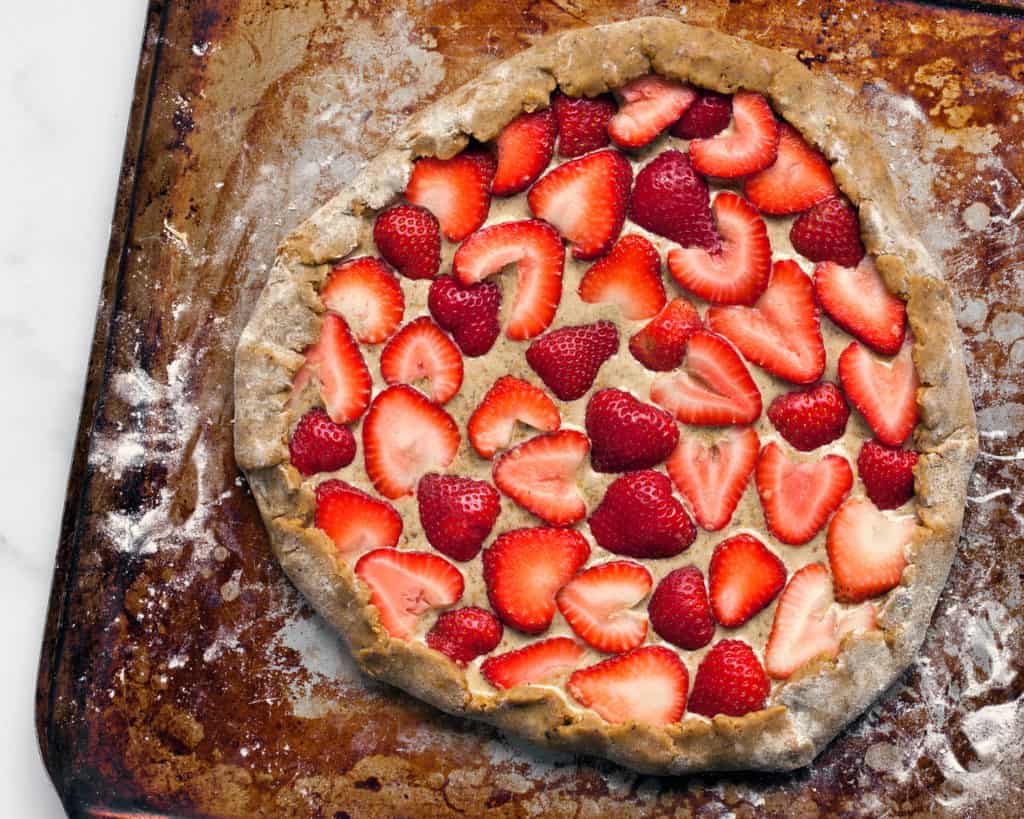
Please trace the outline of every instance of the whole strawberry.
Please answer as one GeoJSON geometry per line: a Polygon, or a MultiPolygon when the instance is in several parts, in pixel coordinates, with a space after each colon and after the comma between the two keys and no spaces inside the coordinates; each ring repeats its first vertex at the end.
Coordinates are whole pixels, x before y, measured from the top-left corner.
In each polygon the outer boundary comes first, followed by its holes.
{"type": "Polygon", "coordinates": [[[672,452],[678,442],[679,432],[673,417],[662,409],[642,402],[629,393],[618,389],[610,388],[597,391],[589,400],[585,421],[586,430],[591,442],[591,463],[596,472],[623,472],[650,468],[664,461],[672,452]]]}
{"type": "Polygon", "coordinates": [[[429,474],[421,478],[417,487],[417,498],[421,522],[426,538],[434,548],[451,558],[462,561],[475,557],[494,525],[500,512],[498,492],[488,483],[467,478],[429,474]]]}
{"type": "Polygon", "coordinates": [[[486,354],[491,348],[500,332],[499,313],[501,302],[500,290],[495,282],[487,281],[464,287],[451,276],[439,276],[431,284],[428,295],[428,307],[437,324],[449,332],[465,356],[474,357],[486,354]]]}
{"type": "Polygon", "coordinates": [[[864,250],[860,237],[860,230],[857,215],[848,204],[838,197],[831,197],[817,204],[797,217],[790,230],[790,240],[795,250],[814,262],[832,261],[844,267],[855,268],[864,256],[864,250]]]}
{"type": "Polygon", "coordinates": [[[768,408],[768,417],[785,440],[800,451],[810,451],[838,439],[844,434],[850,411],[843,394],[836,385],[830,382],[824,382],[809,389],[790,392],[776,397],[768,408]]]}
{"type": "Polygon", "coordinates": [[[564,327],[545,334],[532,342],[526,353],[527,362],[554,394],[563,401],[571,401],[580,397],[590,389],[602,364],[618,351],[618,331],[612,322],[603,320],[592,324],[564,327]]]}
{"type": "Polygon", "coordinates": [[[710,91],[702,91],[700,96],[683,114],[670,130],[671,135],[684,139],[705,139],[715,136],[728,126],[732,117],[732,100],[730,96],[710,91]]]}
{"type": "Polygon", "coordinates": [[[440,264],[440,229],[438,221],[434,215],[424,208],[411,205],[397,205],[379,215],[373,228],[373,238],[382,256],[403,275],[411,279],[430,279],[437,274],[440,264]]]}
{"type": "Polygon", "coordinates": [[[770,689],[769,681],[759,660],[751,648],[742,640],[728,639],[716,643],[706,655],[698,667],[688,705],[689,711],[710,717],[720,713],[736,717],[764,708],[770,689]]]}
{"type": "Polygon", "coordinates": [[[503,634],[503,626],[495,615],[484,609],[476,607],[467,607],[442,613],[425,637],[428,646],[447,655],[452,660],[461,665],[469,662],[478,656],[488,653],[495,649],[500,642],[503,634]]]}
{"type": "Polygon", "coordinates": [[[553,108],[558,124],[558,152],[561,157],[570,158],[582,155],[603,147],[609,143],[608,123],[617,110],[614,98],[609,94],[603,94],[593,98],[575,98],[559,93],[554,97],[553,108]]]}
{"type": "Polygon", "coordinates": [[[706,181],[692,167],[689,155],[675,150],[669,150],[660,154],[637,174],[631,200],[630,215],[634,222],[652,232],[665,237],[686,247],[695,246],[713,252],[719,250],[721,243],[711,214],[709,192],[706,181]]]}
{"type": "Polygon", "coordinates": [[[673,496],[671,480],[659,472],[647,470],[629,473],[618,478],[609,486],[603,499],[589,519],[591,532],[599,545],[616,554],[641,558],[671,557],[687,549],[696,537],[696,529],[681,503],[673,496]]]}
{"type": "Polygon", "coordinates": [[[894,509],[900,507],[914,496],[914,479],[913,470],[918,460],[918,455],[916,451],[887,446],[872,440],[864,443],[860,451],[857,461],[858,474],[863,482],[868,496],[878,509],[894,509]]]}
{"type": "Polygon", "coordinates": [[[330,472],[343,468],[353,461],[356,450],[356,444],[354,436],[348,427],[334,423],[322,408],[312,408],[298,422],[289,444],[290,460],[303,476],[309,476],[319,472],[330,472]]]}
{"type": "Polygon", "coordinates": [[[695,650],[704,646],[713,638],[715,627],[703,576],[700,570],[693,565],[672,571],[664,577],[653,593],[648,608],[651,624],[656,633],[668,642],[687,650],[695,650]]]}

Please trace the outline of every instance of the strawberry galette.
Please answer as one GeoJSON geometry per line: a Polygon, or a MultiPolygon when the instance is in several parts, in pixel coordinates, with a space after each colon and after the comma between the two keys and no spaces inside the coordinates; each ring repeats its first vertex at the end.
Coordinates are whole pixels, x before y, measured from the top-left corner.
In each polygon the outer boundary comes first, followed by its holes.
{"type": "Polygon", "coordinates": [[[286,239],[237,351],[236,457],[249,478],[279,560],[296,585],[345,638],[362,669],[452,713],[473,716],[550,747],[603,755],[643,771],[672,773],[721,768],[789,769],[806,763],[905,668],[918,648],[954,553],[976,440],[960,345],[947,288],[900,216],[898,193],[856,116],[857,96],[787,57],[712,32],[653,18],[563,34],[511,59],[415,117],[353,183],[286,239]]]}

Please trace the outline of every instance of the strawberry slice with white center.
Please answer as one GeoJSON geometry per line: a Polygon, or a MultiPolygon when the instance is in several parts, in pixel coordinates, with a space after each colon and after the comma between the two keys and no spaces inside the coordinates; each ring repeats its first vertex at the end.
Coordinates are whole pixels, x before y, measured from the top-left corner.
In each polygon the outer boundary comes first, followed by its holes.
{"type": "Polygon", "coordinates": [[[447,160],[428,157],[417,160],[405,192],[407,200],[432,212],[438,220],[442,232],[451,242],[460,242],[481,226],[487,217],[490,204],[490,184],[496,168],[496,162],[490,154],[478,151],[460,154],[447,160]]]}
{"type": "Polygon", "coordinates": [[[676,653],[662,646],[644,646],[607,659],[597,664],[574,672],[565,685],[572,697],[610,723],[628,723],[633,722],[660,725],[678,722],[685,711],[689,681],[687,669],[676,653]]]}
{"type": "Polygon", "coordinates": [[[710,447],[705,446],[697,436],[684,436],[666,463],[667,471],[679,491],[687,500],[698,524],[705,530],[718,531],[728,524],[749,482],[760,448],[760,442],[756,432],[750,427],[729,430],[710,447]]]}
{"type": "Polygon", "coordinates": [[[765,668],[770,676],[777,679],[786,679],[808,661],[820,655],[834,658],[838,652],[837,616],[833,606],[832,584],[825,566],[820,563],[813,563],[805,566],[793,574],[777,603],[772,628],[765,651],[765,668]]]}
{"type": "Polygon", "coordinates": [[[320,293],[320,298],[328,310],[344,318],[351,331],[359,343],[376,344],[387,339],[400,324],[404,311],[404,297],[398,279],[381,260],[370,257],[362,257],[340,263],[334,268],[320,293]]]}
{"type": "Polygon", "coordinates": [[[584,274],[578,289],[581,300],[587,303],[608,303],[617,305],[623,318],[633,321],[650,318],[658,314],[666,304],[666,296],[660,273],[661,261],[657,250],[649,240],[637,234],[622,236],[607,256],[597,262],[584,274]]]}
{"type": "Polygon", "coordinates": [[[481,665],[480,670],[485,679],[497,688],[508,689],[518,685],[553,682],[576,668],[586,652],[585,648],[570,638],[559,636],[531,643],[517,650],[487,658],[481,665]]]}
{"type": "Polygon", "coordinates": [[[781,559],[756,538],[748,534],[737,534],[716,545],[709,566],[709,593],[713,615],[718,623],[726,627],[738,627],[749,620],[769,604],[784,587],[787,575],[786,568],[781,559]]]}
{"type": "Polygon", "coordinates": [[[817,265],[814,272],[814,291],[823,309],[835,323],[880,354],[891,355],[898,353],[905,339],[906,323],[906,308],[904,302],[889,291],[870,257],[865,256],[855,268],[843,267],[833,262],[824,262],[817,265]]]}
{"type": "Polygon", "coordinates": [[[316,494],[315,525],[330,537],[342,558],[351,559],[371,549],[395,547],[403,528],[402,519],[390,504],[376,499],[340,480],[329,480],[317,485],[316,494]]]}
{"type": "Polygon", "coordinates": [[[606,253],[621,232],[629,202],[629,191],[632,180],[632,167],[623,155],[614,150],[604,150],[569,161],[555,168],[538,181],[528,194],[528,204],[533,214],[551,224],[573,245],[573,257],[582,260],[594,259],[606,253]]]}
{"type": "Polygon", "coordinates": [[[506,449],[510,444],[518,422],[544,432],[553,432],[561,426],[561,419],[558,409],[551,398],[540,388],[521,379],[511,376],[503,376],[495,382],[471,416],[467,425],[467,433],[473,447],[482,458],[490,459],[501,449],[506,449]]]}
{"type": "Polygon", "coordinates": [[[577,484],[577,471],[586,459],[590,446],[587,436],[575,430],[561,430],[532,438],[503,454],[493,465],[493,479],[499,489],[528,511],[553,525],[561,526],[570,525],[586,517],[586,504],[577,484]]]}
{"type": "Polygon", "coordinates": [[[506,321],[505,334],[513,340],[529,339],[543,332],[553,319],[561,298],[565,249],[557,231],[545,222],[536,219],[502,223],[483,228],[472,235],[456,251],[453,261],[453,273],[464,286],[473,285],[514,263],[517,274],[516,290],[506,321]]]}
{"type": "Polygon", "coordinates": [[[381,373],[387,384],[414,384],[423,378],[428,381],[427,395],[436,403],[444,404],[457,394],[463,380],[463,361],[458,349],[445,333],[427,317],[421,317],[404,326],[388,343],[382,350],[380,361],[381,373]]]}
{"type": "Polygon", "coordinates": [[[878,629],[877,616],[877,611],[874,605],[868,602],[848,612],[840,618],[838,626],[838,635],[841,640],[847,636],[872,631],[878,629]]]}
{"type": "Polygon", "coordinates": [[[865,498],[851,498],[842,505],[831,521],[827,535],[827,549],[837,600],[854,603],[882,594],[898,585],[907,564],[905,552],[914,535],[916,523],[913,515],[892,515],[881,511],[865,498]]]}
{"type": "Polygon", "coordinates": [[[804,384],[815,382],[824,372],[826,357],[811,280],[793,260],[775,261],[768,287],[753,306],[714,306],[708,309],[706,319],[709,328],[730,340],[747,359],[779,377],[795,383],[804,384]]]}
{"type": "Polygon", "coordinates": [[[896,357],[887,362],[878,360],[861,344],[853,342],[841,353],[838,369],[841,385],[852,403],[863,416],[881,442],[897,448],[909,437],[918,419],[917,392],[919,382],[912,356],[912,343],[907,341],[896,357]]]}
{"type": "Polygon", "coordinates": [[[847,495],[853,484],[853,473],[847,460],[839,455],[827,455],[817,461],[801,462],[791,461],[777,444],[773,442],[765,446],[760,455],[755,471],[755,480],[769,531],[782,542],[792,545],[800,545],[809,542],[825,524],[847,495]]]}
{"type": "Polygon", "coordinates": [[[492,194],[499,196],[509,196],[519,193],[529,187],[548,165],[552,157],[557,133],[557,121],[553,110],[547,109],[519,115],[502,130],[497,139],[497,166],[491,185],[492,194]]]}
{"type": "Polygon", "coordinates": [[[638,148],[649,144],[666,128],[676,122],[697,98],[697,92],[689,86],[654,75],[648,75],[632,81],[620,89],[622,104],[617,114],[608,123],[608,133],[617,145],[628,148],[638,148]]]}
{"type": "Polygon", "coordinates": [[[319,340],[305,352],[305,363],[296,374],[293,383],[293,394],[298,394],[314,376],[319,384],[319,391],[330,419],[337,424],[345,424],[357,420],[369,405],[372,383],[371,376],[358,347],[352,337],[344,320],[336,315],[328,313],[322,319],[319,340]]]}
{"type": "Polygon", "coordinates": [[[639,646],[645,639],[648,629],[648,618],[646,612],[635,608],[651,591],[653,580],[649,571],[637,563],[619,560],[601,564],[581,572],[560,590],[556,599],[558,608],[574,632],[589,646],[606,653],[619,653],[639,646]]]}
{"type": "Polygon", "coordinates": [[[807,144],[797,130],[786,123],[780,123],[777,159],[774,163],[765,169],[747,178],[744,182],[744,194],[764,213],[775,215],[786,215],[801,212],[838,193],[829,164],[821,153],[807,144]]]}
{"type": "Polygon", "coordinates": [[[726,191],[717,195],[711,206],[722,244],[720,249],[712,253],[700,247],[673,248],[668,255],[669,271],[680,286],[713,303],[730,304],[754,304],[767,287],[771,271],[771,247],[764,221],[750,203],[733,193],[726,191]]]}
{"type": "Polygon", "coordinates": [[[752,423],[760,416],[762,408],[761,395],[746,366],[734,348],[720,336],[700,330],[688,339],[684,360],[676,372],[660,374],[654,381],[651,388],[651,400],[675,415],[676,419],[687,424],[711,426],[752,423]]]}
{"type": "Polygon", "coordinates": [[[388,498],[393,499],[412,493],[419,479],[428,472],[442,471],[454,461],[460,442],[459,428],[448,414],[414,389],[406,385],[396,385],[385,390],[376,397],[363,424],[362,437],[366,472],[378,492],[388,498]]]}
{"type": "Polygon", "coordinates": [[[734,95],[732,102],[732,121],[730,127],[712,138],[695,140],[690,143],[689,150],[694,167],[703,174],[723,178],[734,178],[749,175],[765,169],[775,162],[778,150],[779,134],[778,124],[769,105],[763,96],[749,91],[740,91],[734,95]]]}
{"type": "Polygon", "coordinates": [[[420,618],[428,609],[451,606],[461,598],[464,588],[464,581],[461,572],[447,560],[434,554],[394,549],[377,549],[362,556],[356,564],[355,573],[371,590],[370,602],[378,611],[381,624],[394,639],[410,639],[420,618]]]}
{"type": "Polygon", "coordinates": [[[529,634],[540,634],[549,627],[556,611],[556,595],[589,558],[590,548],[583,536],[575,530],[537,527],[510,531],[498,537],[491,546],[484,550],[482,560],[484,580],[491,605],[505,624],[529,634]]]}

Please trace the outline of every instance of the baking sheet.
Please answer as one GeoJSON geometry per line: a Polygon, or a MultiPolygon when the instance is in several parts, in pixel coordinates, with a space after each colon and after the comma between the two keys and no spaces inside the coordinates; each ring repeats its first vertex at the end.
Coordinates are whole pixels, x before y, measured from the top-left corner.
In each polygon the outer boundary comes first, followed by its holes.
{"type": "Polygon", "coordinates": [[[151,5],[40,671],[38,723],[44,758],[71,816],[359,817],[390,816],[1024,816],[1024,743],[1022,469],[1024,465],[1024,151],[1024,20],[1008,6],[984,12],[907,3],[527,0],[336,2],[178,1],[151,5]],[[905,180],[905,206],[929,248],[944,263],[957,299],[983,441],[959,554],[921,657],[901,680],[807,769],[788,776],[645,777],[607,763],[541,752],[477,724],[454,719],[360,676],[335,638],[300,600],[273,563],[252,499],[232,460],[232,352],[281,237],[359,170],[408,115],[548,32],[658,13],[796,53],[812,71],[831,71],[861,90],[864,114],[889,134],[891,171],[905,180]]]}

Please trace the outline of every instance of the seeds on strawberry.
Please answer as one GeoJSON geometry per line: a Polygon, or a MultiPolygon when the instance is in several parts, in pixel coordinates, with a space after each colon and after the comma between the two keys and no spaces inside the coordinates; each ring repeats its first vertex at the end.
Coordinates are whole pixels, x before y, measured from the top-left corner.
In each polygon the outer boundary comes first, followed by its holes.
{"type": "Polygon", "coordinates": [[[476,357],[486,354],[492,347],[500,332],[499,313],[502,298],[496,283],[490,281],[482,282],[469,286],[464,286],[450,276],[439,276],[432,281],[428,294],[428,307],[437,324],[450,333],[464,355],[468,357],[476,357]]]}
{"type": "Polygon", "coordinates": [[[617,145],[628,148],[639,148],[650,143],[666,128],[677,120],[697,98],[697,92],[689,86],[654,75],[648,75],[634,80],[621,88],[622,106],[608,124],[608,132],[617,145]]]}
{"type": "Polygon", "coordinates": [[[870,256],[865,256],[855,268],[843,267],[833,262],[824,262],[817,265],[814,272],[814,291],[823,309],[834,322],[878,353],[885,355],[893,355],[898,353],[904,341],[906,326],[906,308],[904,302],[889,291],[878,272],[870,256]]]}
{"type": "Polygon", "coordinates": [[[421,317],[404,326],[383,348],[380,359],[381,375],[389,385],[401,383],[413,385],[424,378],[429,383],[425,393],[437,404],[443,404],[453,398],[460,388],[463,380],[463,365],[461,355],[451,340],[427,317],[421,317]]]}
{"type": "Polygon", "coordinates": [[[855,268],[864,256],[864,250],[860,237],[860,228],[857,215],[843,199],[834,196],[820,202],[797,217],[790,230],[790,241],[796,251],[814,262],[830,261],[845,267],[855,268]]]}
{"type": "Polygon", "coordinates": [[[551,682],[575,669],[587,650],[571,638],[559,636],[527,644],[523,648],[488,658],[480,665],[481,674],[495,687],[505,689],[518,685],[551,682]]]}
{"type": "Polygon", "coordinates": [[[491,187],[493,194],[500,196],[509,196],[522,192],[534,182],[551,160],[557,133],[557,121],[553,111],[548,109],[529,113],[523,113],[506,126],[496,140],[498,160],[491,187]]]}
{"type": "Polygon", "coordinates": [[[716,136],[728,126],[732,118],[732,96],[709,91],[701,91],[699,97],[683,114],[670,130],[671,135],[683,139],[706,139],[716,136]]]}
{"type": "Polygon", "coordinates": [[[906,564],[905,549],[912,540],[916,526],[914,515],[893,516],[879,510],[865,498],[851,498],[840,507],[829,526],[826,545],[837,599],[844,602],[857,603],[884,593],[899,584],[906,564]]]}
{"type": "Polygon", "coordinates": [[[498,450],[507,448],[511,442],[518,422],[544,432],[553,432],[561,426],[561,417],[553,401],[539,388],[521,379],[510,376],[502,376],[492,386],[471,416],[467,425],[467,433],[473,447],[481,457],[491,459],[498,450]]]}
{"type": "Polygon", "coordinates": [[[525,509],[552,525],[561,526],[570,525],[586,517],[586,504],[577,484],[577,472],[587,455],[590,446],[586,436],[574,430],[562,430],[532,438],[506,452],[495,461],[492,472],[495,484],[505,494],[525,509]]]}
{"type": "Polygon", "coordinates": [[[457,663],[463,665],[483,654],[487,654],[496,648],[502,639],[503,628],[499,620],[489,611],[476,607],[467,607],[459,609],[443,612],[425,636],[425,641],[429,647],[444,654],[457,663]]]}
{"type": "Polygon", "coordinates": [[[490,184],[497,165],[491,156],[481,151],[463,153],[446,160],[428,157],[417,160],[405,192],[406,199],[413,204],[428,209],[438,220],[442,232],[451,242],[460,242],[483,224],[488,214],[490,202],[490,184]]]}
{"type": "Polygon", "coordinates": [[[387,339],[400,324],[404,311],[404,298],[399,281],[381,260],[369,257],[361,257],[336,264],[320,293],[320,298],[326,308],[344,319],[358,342],[369,344],[377,344],[387,339]]]}
{"type": "Polygon", "coordinates": [[[637,558],[661,558],[675,556],[688,548],[696,537],[696,529],[681,503],[673,496],[671,483],[667,477],[655,471],[645,470],[626,474],[616,479],[608,488],[603,499],[589,519],[591,531],[598,544],[612,553],[637,558]]]}
{"type": "Polygon", "coordinates": [[[780,123],[779,128],[779,138],[777,158],[774,163],[765,169],[747,178],[744,182],[744,193],[762,212],[775,215],[783,215],[801,212],[838,193],[828,162],[821,153],[807,144],[797,130],[786,123],[780,123]]]}
{"type": "Polygon", "coordinates": [[[831,382],[822,382],[814,387],[777,396],[769,407],[767,414],[772,423],[786,441],[799,451],[810,451],[838,439],[844,434],[850,411],[839,388],[831,382]]]}
{"type": "Polygon", "coordinates": [[[709,566],[709,581],[711,604],[716,621],[726,627],[738,627],[749,620],[769,604],[784,587],[787,573],[784,563],[758,539],[748,534],[737,534],[716,545],[709,566]]]}
{"type": "Polygon", "coordinates": [[[607,653],[617,653],[629,650],[643,643],[648,629],[648,620],[645,612],[634,608],[649,594],[653,582],[650,572],[641,565],[628,561],[611,561],[590,568],[575,576],[559,591],[556,600],[558,608],[574,632],[586,643],[597,650],[607,653]]]}
{"type": "Polygon", "coordinates": [[[647,469],[664,461],[674,449],[679,437],[678,428],[670,414],[656,407],[639,401],[629,393],[618,389],[602,389],[593,394],[588,403],[585,419],[586,430],[591,442],[591,463],[596,472],[622,472],[647,469]]]}
{"type": "Polygon", "coordinates": [[[769,675],[776,679],[786,679],[807,662],[820,655],[831,658],[837,656],[839,645],[836,614],[833,605],[832,585],[826,567],[820,563],[811,563],[803,567],[792,575],[776,606],[772,628],[765,651],[765,667],[769,675]]]}
{"type": "Polygon", "coordinates": [[[437,219],[428,210],[412,205],[397,205],[379,215],[374,225],[373,238],[381,256],[404,276],[411,279],[430,279],[437,274],[440,264],[440,228],[437,219]]]}
{"type": "Polygon", "coordinates": [[[330,419],[339,425],[358,420],[369,404],[372,380],[364,360],[343,319],[329,312],[322,319],[319,340],[305,352],[305,363],[296,375],[293,384],[293,391],[300,392],[310,378],[315,377],[319,385],[319,391],[330,419]]]}
{"type": "Polygon", "coordinates": [[[315,494],[316,500],[315,525],[330,537],[340,556],[350,561],[367,551],[380,548],[390,548],[395,547],[403,529],[402,519],[390,504],[376,499],[340,480],[328,480],[318,485],[315,494]]]}
{"type": "Polygon", "coordinates": [[[683,298],[676,298],[670,302],[643,328],[630,339],[629,350],[634,357],[648,369],[655,371],[668,371],[677,368],[685,357],[686,343],[692,334],[703,328],[703,323],[699,314],[689,301],[683,298]]]}
{"type": "Polygon", "coordinates": [[[856,409],[861,413],[880,441],[889,446],[900,446],[911,435],[918,418],[917,393],[919,382],[912,356],[912,343],[906,342],[896,357],[888,361],[879,361],[859,343],[853,342],[841,353],[838,369],[841,385],[856,409]]]}
{"type": "Polygon", "coordinates": [[[645,238],[637,234],[630,234],[621,238],[607,255],[596,263],[584,274],[578,289],[581,300],[587,303],[609,303],[617,305],[623,318],[632,321],[646,319],[656,315],[666,304],[666,296],[660,273],[661,259],[655,247],[645,238]]]}
{"type": "Polygon", "coordinates": [[[421,478],[417,487],[417,499],[421,524],[428,542],[436,549],[450,558],[461,561],[469,560],[476,556],[492,529],[500,513],[500,502],[498,492],[488,483],[463,477],[429,474],[421,478]]]}
{"type": "Polygon", "coordinates": [[[683,246],[702,248],[711,254],[721,249],[721,241],[712,218],[707,182],[693,168],[689,156],[677,150],[669,150],[661,153],[645,166],[637,175],[630,204],[630,217],[640,226],[683,246]]]}
{"type": "Polygon", "coordinates": [[[689,149],[694,167],[703,174],[724,178],[735,178],[755,173],[769,167],[776,159],[779,139],[778,124],[768,103],[761,95],[747,91],[740,91],[733,96],[731,129],[708,139],[697,139],[691,142],[689,149]]]}
{"type": "Polygon", "coordinates": [[[729,639],[717,642],[702,660],[696,673],[693,688],[688,705],[688,711],[710,717],[720,714],[736,717],[764,709],[770,689],[769,680],[760,662],[750,646],[740,640],[729,639]]]}
{"type": "Polygon", "coordinates": [[[857,461],[858,474],[864,484],[867,495],[879,509],[895,509],[909,501],[914,495],[914,468],[919,460],[916,451],[886,446],[874,440],[863,443],[857,461]]]}
{"type": "Polygon", "coordinates": [[[603,320],[592,324],[563,327],[550,332],[534,341],[526,351],[527,362],[551,391],[562,401],[571,401],[580,398],[591,388],[602,364],[618,351],[618,333],[614,323],[603,320]]]}
{"type": "Polygon", "coordinates": [[[559,92],[555,95],[552,105],[558,124],[558,155],[565,158],[573,158],[607,146],[609,139],[607,129],[608,123],[617,111],[617,106],[613,97],[606,93],[593,98],[580,98],[570,97],[559,92]]]}
{"type": "Polygon", "coordinates": [[[688,650],[696,650],[708,644],[714,635],[715,627],[702,573],[696,566],[689,566],[670,571],[659,583],[650,601],[649,612],[652,627],[659,636],[676,646],[688,650]]]}
{"type": "Polygon", "coordinates": [[[348,427],[334,423],[323,409],[313,408],[304,414],[296,426],[289,443],[290,462],[305,477],[321,472],[331,472],[345,467],[354,460],[356,449],[355,438],[348,427]]]}

